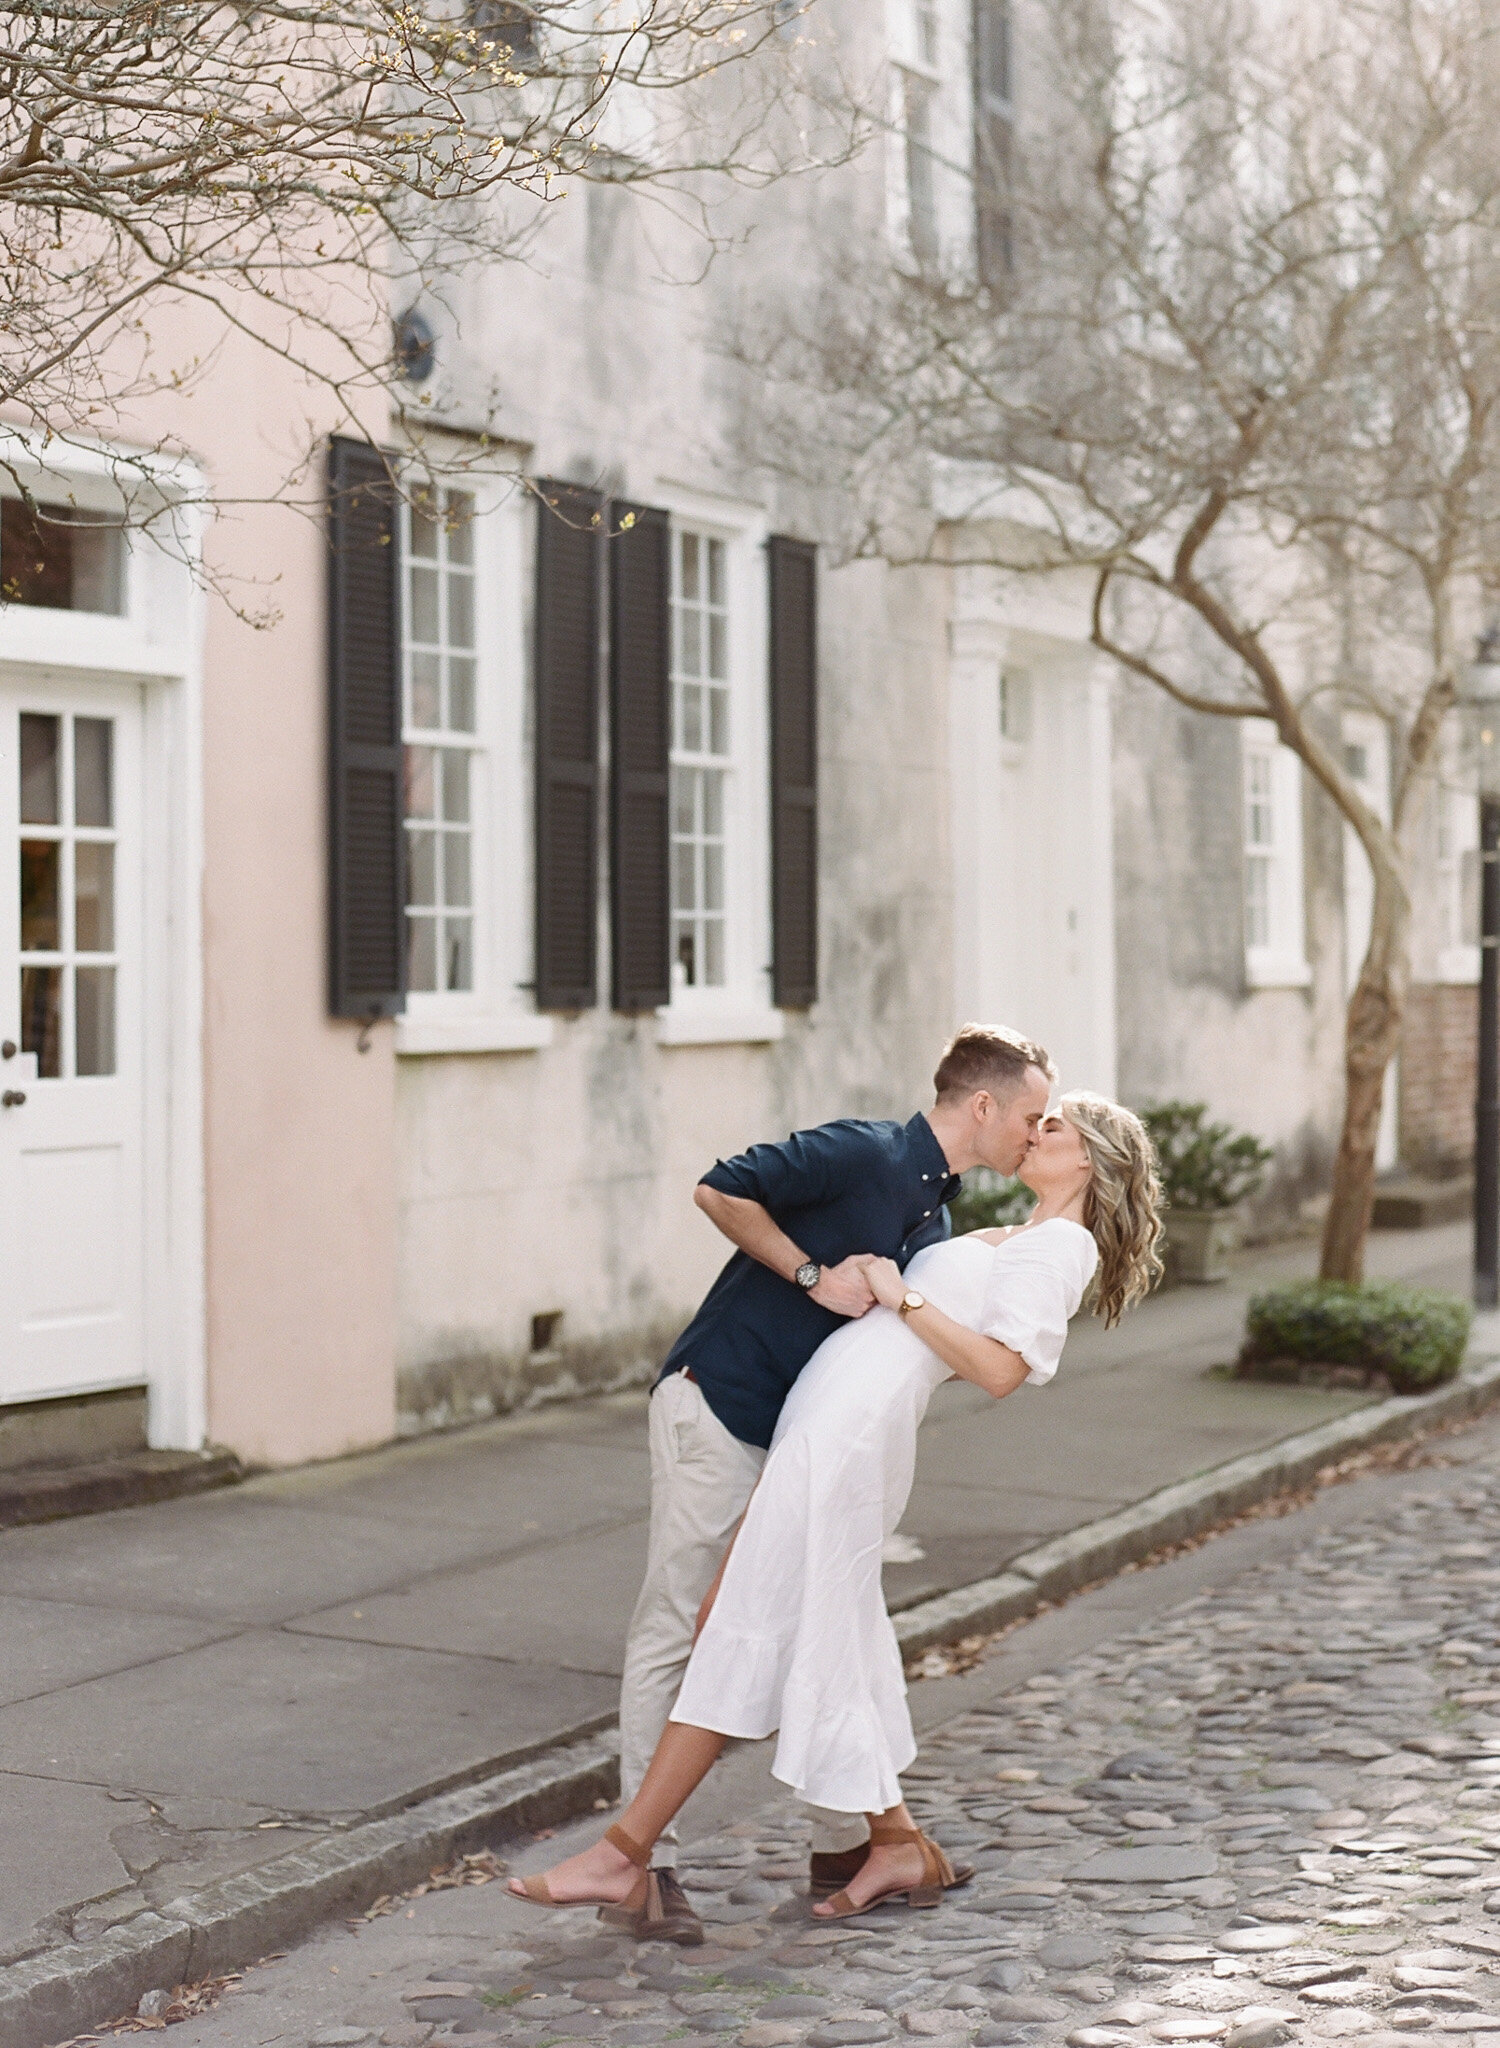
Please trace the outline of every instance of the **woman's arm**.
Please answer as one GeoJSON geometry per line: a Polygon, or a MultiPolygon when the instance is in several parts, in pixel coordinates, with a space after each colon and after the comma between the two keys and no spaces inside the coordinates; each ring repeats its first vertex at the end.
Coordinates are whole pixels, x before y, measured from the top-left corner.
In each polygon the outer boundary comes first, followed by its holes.
{"type": "MultiPolygon", "coordinates": [[[[1019,1353],[949,1317],[928,1301],[922,1308],[910,1311],[906,1319],[922,1340],[955,1375],[981,1387],[995,1399],[1003,1398],[1027,1380],[1030,1368],[1019,1353]]],[[[878,1303],[897,1310],[907,1290],[907,1284],[893,1260],[873,1259],[865,1270],[878,1303]]]]}

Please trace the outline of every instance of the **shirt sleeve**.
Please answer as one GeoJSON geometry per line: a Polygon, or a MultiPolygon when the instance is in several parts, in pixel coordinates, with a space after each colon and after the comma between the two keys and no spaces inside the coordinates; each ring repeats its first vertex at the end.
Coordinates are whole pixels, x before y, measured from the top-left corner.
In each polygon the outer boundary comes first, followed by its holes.
{"type": "Polygon", "coordinates": [[[1078,1308],[1098,1255],[1085,1233],[1045,1228],[1032,1237],[1021,1235],[996,1249],[980,1331],[1020,1354],[1028,1367],[1028,1382],[1041,1385],[1053,1379],[1063,1350],[1070,1318],[1078,1308]]]}
{"type": "Polygon", "coordinates": [[[872,1163],[872,1137],[856,1123],[833,1123],[795,1133],[780,1143],[761,1143],[728,1160],[721,1160],[701,1178],[704,1183],[733,1196],[760,1202],[771,1214],[820,1205],[846,1194],[868,1176],[872,1163]]]}

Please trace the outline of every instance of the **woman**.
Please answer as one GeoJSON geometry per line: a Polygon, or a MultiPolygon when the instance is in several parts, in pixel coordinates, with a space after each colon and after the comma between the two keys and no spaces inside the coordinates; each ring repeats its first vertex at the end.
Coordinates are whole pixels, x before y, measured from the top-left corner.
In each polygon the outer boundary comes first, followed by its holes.
{"type": "Polygon", "coordinates": [[[916,1829],[900,1795],[899,1774],[916,1756],[898,1645],[881,1595],[881,1545],[902,1515],[912,1483],[917,1430],[934,1387],[956,1374],[1001,1399],[1022,1383],[1053,1377],[1071,1318],[1097,1269],[1094,1310],[1110,1327],[1159,1275],[1159,1190],[1149,1138],[1134,1114],[1093,1094],[1071,1093],[1045,1121],[1019,1175],[1039,1196],[1033,1216],[1021,1227],[976,1232],[920,1251],[903,1275],[891,1260],[872,1259],[865,1268],[880,1308],[838,1330],[815,1354],[789,1395],[761,1479],[700,1618],[700,1634],[670,1721],[635,1800],[599,1844],[538,1877],[512,1880],[511,1891],[538,1904],[600,1903],[601,1917],[644,1934],[660,1913],[649,1863],[654,1842],[732,1738],[758,1739],[780,1730],[773,1773],[814,1805],[869,1816],[872,1851],[844,1892],[812,1909],[819,1918],[847,1917],[902,1893],[915,1905],[936,1904],[952,1874],[941,1852],[916,1829]]]}

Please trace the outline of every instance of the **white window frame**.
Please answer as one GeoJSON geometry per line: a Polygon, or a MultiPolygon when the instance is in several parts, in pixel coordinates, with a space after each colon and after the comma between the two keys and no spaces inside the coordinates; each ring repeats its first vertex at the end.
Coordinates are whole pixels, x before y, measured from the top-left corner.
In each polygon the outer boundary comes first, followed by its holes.
{"type": "MultiPolygon", "coordinates": [[[[531,546],[525,499],[510,471],[455,463],[448,472],[436,457],[431,462],[432,481],[474,496],[476,707],[471,771],[473,936],[473,989],[464,991],[412,991],[395,1025],[396,1052],[408,1056],[535,1050],[553,1042],[553,1019],[535,1007],[532,939],[531,740],[527,711],[526,614],[531,546]]],[[[403,509],[401,575],[405,602],[405,514],[403,509]]],[[[403,629],[403,708],[405,701],[405,642],[403,629]]]]}
{"type": "Polygon", "coordinates": [[[1313,977],[1306,955],[1303,857],[1301,761],[1279,741],[1273,722],[1256,718],[1242,722],[1241,771],[1242,896],[1248,897],[1248,862],[1255,857],[1267,863],[1267,942],[1251,945],[1246,925],[1245,966],[1247,984],[1252,988],[1306,987],[1313,977]],[[1252,847],[1248,830],[1249,788],[1252,759],[1268,763],[1272,838],[1252,847]]]}
{"type": "Polygon", "coordinates": [[[946,260],[950,242],[945,186],[945,162],[936,139],[953,113],[948,65],[951,42],[947,0],[890,0],[894,11],[890,22],[889,45],[891,51],[890,118],[891,149],[888,159],[888,196],[890,232],[904,264],[915,270],[941,269],[946,260]],[[911,155],[916,147],[926,150],[931,184],[932,248],[919,254],[912,203],[911,155]],[[926,110],[926,140],[915,142],[911,131],[910,108],[918,98],[926,110]],[[928,25],[934,33],[935,51],[931,56],[922,49],[928,25]]]}
{"type": "Polygon", "coordinates": [[[656,1041],[663,1045],[772,1041],[784,1035],[784,1016],[771,999],[770,817],[767,524],[761,511],[660,482],[654,495],[670,514],[675,555],[677,533],[685,527],[725,543],[729,623],[730,750],[727,758],[725,797],[725,982],[719,987],[674,985],[669,1002],[657,1010],[656,1041]]]}
{"type": "Polygon", "coordinates": [[[1479,806],[1475,794],[1453,785],[1444,773],[1437,779],[1435,833],[1436,850],[1435,871],[1439,911],[1443,924],[1443,938],[1437,953],[1437,981],[1460,985],[1477,984],[1480,978],[1480,947],[1476,940],[1463,939],[1464,873],[1466,856],[1477,861],[1479,845],[1479,806]]]}

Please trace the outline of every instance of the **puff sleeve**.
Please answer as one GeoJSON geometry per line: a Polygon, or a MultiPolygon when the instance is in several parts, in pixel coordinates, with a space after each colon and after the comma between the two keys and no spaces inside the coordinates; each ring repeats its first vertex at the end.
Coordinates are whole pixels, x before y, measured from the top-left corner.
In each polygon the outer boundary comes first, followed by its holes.
{"type": "Polygon", "coordinates": [[[1070,1317],[1076,1312],[1098,1257],[1090,1233],[1064,1219],[1057,1219],[1020,1233],[997,1247],[982,1313],[981,1332],[1020,1354],[1029,1368],[1028,1381],[1043,1385],[1054,1376],[1065,1343],[1070,1317]]]}

